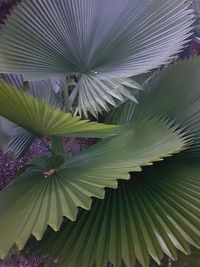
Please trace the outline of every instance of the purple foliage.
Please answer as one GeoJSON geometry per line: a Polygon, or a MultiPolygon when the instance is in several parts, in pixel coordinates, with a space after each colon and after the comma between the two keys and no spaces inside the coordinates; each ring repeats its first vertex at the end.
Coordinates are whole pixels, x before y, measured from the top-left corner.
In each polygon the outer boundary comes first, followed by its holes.
{"type": "Polygon", "coordinates": [[[15,5],[20,1],[22,0],[0,0],[0,24],[2,24],[6,17],[9,13],[9,12],[13,7],[15,5]]]}
{"type": "Polygon", "coordinates": [[[33,256],[31,257],[27,257],[20,255],[13,255],[13,256],[8,259],[10,260],[4,261],[0,261],[0,267],[43,267],[45,266],[44,261],[40,260],[33,256]]]}

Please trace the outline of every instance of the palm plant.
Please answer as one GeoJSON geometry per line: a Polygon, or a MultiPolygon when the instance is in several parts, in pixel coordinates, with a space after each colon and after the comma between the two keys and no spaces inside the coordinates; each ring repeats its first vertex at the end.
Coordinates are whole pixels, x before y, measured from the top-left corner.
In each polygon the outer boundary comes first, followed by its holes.
{"type": "Polygon", "coordinates": [[[27,151],[35,138],[48,137],[51,141],[48,155],[42,155],[31,160],[9,185],[0,194],[0,258],[4,259],[13,250],[23,250],[45,257],[46,265],[50,265],[54,259],[58,266],[82,267],[102,267],[112,263],[116,267],[132,267],[137,262],[144,267],[161,263],[164,255],[175,261],[179,251],[187,255],[191,253],[191,247],[200,248],[199,198],[200,190],[199,158],[200,148],[200,139],[199,72],[200,60],[196,58],[166,66],[188,41],[192,29],[193,15],[186,2],[182,0],[61,0],[24,0],[12,10],[0,32],[0,69],[1,73],[0,88],[0,143],[5,152],[19,157],[27,151]],[[86,137],[95,138],[95,144],[79,153],[67,153],[62,139],[66,137],[86,137]],[[106,123],[98,123],[99,114],[103,114],[106,123]],[[165,64],[160,70],[152,70],[165,64]],[[136,77],[150,71],[146,76],[136,77]]]}

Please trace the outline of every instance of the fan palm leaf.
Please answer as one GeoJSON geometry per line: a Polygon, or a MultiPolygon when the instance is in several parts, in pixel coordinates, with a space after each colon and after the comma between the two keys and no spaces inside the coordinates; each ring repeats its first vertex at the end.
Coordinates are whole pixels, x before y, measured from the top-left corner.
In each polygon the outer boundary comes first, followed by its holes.
{"type": "Polygon", "coordinates": [[[8,154],[12,156],[13,157],[17,158],[24,154],[30,147],[33,142],[34,142],[35,138],[35,136],[23,128],[18,126],[17,125],[2,117],[0,117],[0,147],[4,154],[8,154]]]}
{"type": "MultiPolygon", "coordinates": [[[[179,250],[188,256],[191,252],[190,245],[200,249],[200,222],[199,211],[200,205],[199,201],[200,189],[200,166],[198,156],[200,151],[199,142],[200,116],[199,95],[199,68],[200,64],[199,59],[195,58],[187,62],[184,61],[156,73],[139,96],[140,106],[130,102],[123,105],[111,116],[110,121],[119,122],[126,125],[134,125],[146,118],[153,116],[165,117],[179,124],[193,137],[193,141],[187,149],[170,158],[151,166],[143,168],[141,173],[132,172],[129,182],[120,181],[118,190],[107,189],[104,201],[95,199],[90,212],[80,210],[77,220],[73,223],[66,219],[58,233],[48,230],[44,239],[37,243],[36,250],[43,255],[49,255],[49,260],[58,259],[58,266],[67,266],[72,267],[81,265],[103,267],[110,261],[116,267],[125,266],[132,267],[137,259],[143,267],[148,267],[152,257],[159,265],[165,253],[170,259],[177,260],[179,250]]],[[[142,145],[143,137],[138,145],[142,145]]]]}
{"type": "Polygon", "coordinates": [[[101,124],[94,122],[90,122],[86,120],[82,120],[78,117],[74,117],[69,113],[65,113],[59,108],[53,109],[51,106],[44,102],[28,95],[15,89],[1,80],[0,81],[0,115],[9,120],[22,127],[31,133],[37,136],[56,135],[78,136],[85,137],[91,137],[100,138],[110,136],[116,134],[119,130],[118,126],[107,125],[101,124]]]}
{"type": "Polygon", "coordinates": [[[25,81],[23,75],[17,74],[0,74],[0,78],[8,84],[14,87],[19,90],[25,91],[26,92],[30,95],[42,101],[47,103],[54,108],[61,108],[62,106],[62,102],[60,98],[55,92],[57,90],[56,86],[60,86],[56,84],[57,80],[53,79],[38,81],[28,81],[30,82],[25,81]]]}
{"type": "Polygon", "coordinates": [[[130,101],[122,105],[112,113],[108,121],[111,123],[130,124],[149,116],[158,116],[173,119],[183,128],[195,138],[195,142],[186,153],[196,156],[195,152],[199,153],[200,143],[200,130],[199,132],[200,124],[200,108],[199,104],[200,98],[199,88],[200,78],[199,74],[200,60],[197,56],[195,58],[187,60],[180,60],[179,62],[169,66],[168,68],[164,68],[154,73],[144,84],[144,90],[139,93],[137,97],[140,105],[138,105],[130,101]]]}
{"type": "MultiPolygon", "coordinates": [[[[1,133],[0,144],[1,148],[5,154],[9,154],[13,157],[17,158],[21,156],[28,150],[35,139],[35,136],[31,133],[23,128],[18,126],[5,118],[1,117],[0,120],[1,133]]],[[[60,98],[54,93],[52,84],[50,80],[48,81],[36,81],[27,83],[28,89],[27,93],[31,95],[45,103],[48,103],[51,107],[56,108],[62,108],[62,102],[60,98]]],[[[11,85],[20,90],[24,89],[24,80],[22,75],[1,74],[1,77],[5,82],[11,85]]]]}
{"type": "Polygon", "coordinates": [[[163,158],[187,148],[191,141],[189,136],[170,123],[156,119],[148,121],[144,121],[139,123],[133,127],[124,130],[118,135],[102,141],[88,149],[82,152],[63,163],[63,158],[58,156],[53,158],[41,157],[33,161],[28,169],[21,175],[14,180],[0,195],[0,213],[4,215],[0,219],[0,257],[5,257],[11,248],[16,244],[19,249],[23,248],[31,233],[40,240],[48,224],[55,230],[58,230],[63,220],[63,216],[75,221],[78,210],[77,206],[89,210],[92,202],[91,197],[104,198],[105,187],[116,188],[118,178],[125,179],[129,179],[128,171],[141,171],[141,166],[150,165],[155,161],[159,161],[163,158]]]}
{"type": "Polygon", "coordinates": [[[118,190],[108,189],[104,200],[94,200],[91,211],[80,211],[77,220],[73,223],[66,219],[59,232],[48,231],[41,242],[37,243],[36,250],[42,251],[42,255],[49,255],[50,261],[58,257],[58,266],[89,266],[106,267],[109,261],[116,267],[126,266],[133,267],[136,259],[145,267],[149,267],[150,256],[159,264],[165,253],[172,259],[177,259],[177,249],[189,255],[191,251],[189,244],[200,248],[199,201],[200,190],[199,173],[199,162],[176,160],[172,158],[154,166],[143,169],[143,172],[137,174],[133,173],[131,181],[125,182],[120,182],[118,190]]]}
{"type": "Polygon", "coordinates": [[[142,73],[157,67],[166,62],[184,46],[189,36],[193,18],[192,11],[188,9],[188,4],[182,0],[133,0],[94,0],[77,1],[69,0],[62,0],[56,1],[46,0],[34,1],[24,0],[12,11],[1,31],[0,54],[0,71],[7,73],[23,73],[26,79],[43,79],[50,76],[65,75],[77,75],[81,77],[80,84],[76,89],[78,93],[78,106],[80,110],[84,107],[88,111],[92,112],[108,108],[104,102],[111,103],[108,99],[112,98],[116,99],[116,92],[124,102],[127,97],[132,99],[132,94],[127,92],[127,88],[121,85],[120,93],[114,82],[108,91],[107,81],[117,77],[124,78],[142,73]],[[92,100],[90,106],[86,99],[89,93],[92,100]],[[88,94],[86,91],[84,80],[87,80],[88,94]],[[83,102],[87,102],[87,106],[83,106],[83,102]],[[98,94],[95,89],[98,85],[98,94]],[[99,94],[102,100],[99,102],[99,94]]]}

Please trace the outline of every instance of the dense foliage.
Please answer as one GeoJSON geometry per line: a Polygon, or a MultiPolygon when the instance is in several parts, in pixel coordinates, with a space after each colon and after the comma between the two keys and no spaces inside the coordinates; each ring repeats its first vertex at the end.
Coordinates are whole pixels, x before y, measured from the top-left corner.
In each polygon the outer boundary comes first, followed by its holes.
{"type": "MultiPolygon", "coordinates": [[[[23,258],[11,258],[14,264],[37,264],[33,254],[42,259],[41,266],[59,266],[78,267],[132,266],[156,267],[160,264],[177,266],[186,264],[198,264],[199,259],[200,235],[199,199],[200,191],[199,159],[200,147],[200,112],[199,71],[200,61],[198,57],[177,61],[179,53],[185,46],[193,34],[194,16],[188,1],[178,0],[76,0],[24,0],[16,5],[16,1],[0,1],[3,17],[8,16],[0,30],[0,144],[3,153],[0,158],[1,170],[0,215],[0,258],[4,259],[17,250],[29,255],[30,262],[23,258]],[[192,254],[190,257],[182,256],[192,254]]],[[[190,45],[189,53],[179,56],[185,58],[194,52],[190,45]]]]}

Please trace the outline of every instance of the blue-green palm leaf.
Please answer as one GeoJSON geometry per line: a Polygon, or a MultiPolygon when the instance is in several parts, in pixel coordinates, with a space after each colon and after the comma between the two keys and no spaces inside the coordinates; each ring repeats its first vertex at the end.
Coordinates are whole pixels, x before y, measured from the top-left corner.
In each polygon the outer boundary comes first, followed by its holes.
{"type": "Polygon", "coordinates": [[[137,97],[140,105],[138,105],[130,101],[122,105],[111,114],[109,121],[113,123],[127,124],[131,124],[148,116],[159,116],[175,120],[180,126],[188,131],[188,133],[192,134],[195,140],[195,144],[185,153],[189,153],[194,156],[199,155],[200,141],[200,107],[199,103],[200,99],[200,86],[199,88],[200,80],[199,72],[200,64],[200,60],[197,56],[192,59],[180,61],[179,62],[169,66],[168,68],[164,68],[154,73],[144,84],[144,90],[139,93],[137,97]]]}
{"type": "Polygon", "coordinates": [[[117,99],[116,92],[123,102],[128,98],[132,98],[132,93],[127,93],[127,89],[122,83],[120,93],[115,82],[111,87],[107,85],[112,79],[130,77],[157,67],[166,62],[183,47],[190,35],[193,15],[186,2],[182,0],[116,0],[76,0],[60,0],[56,1],[46,0],[35,1],[23,0],[11,13],[1,31],[0,54],[0,71],[7,73],[23,73],[26,79],[42,79],[63,74],[68,75],[77,75],[80,79],[80,85],[75,89],[78,90],[78,109],[95,112],[101,110],[107,110],[107,104],[112,97],[112,103],[117,99]],[[81,100],[86,103],[88,94],[92,100],[90,105],[84,106],[81,100]],[[87,78],[88,93],[84,87],[85,74],[87,78]],[[98,94],[92,88],[98,86],[98,94]],[[99,94],[102,98],[99,104],[99,94]]]}

